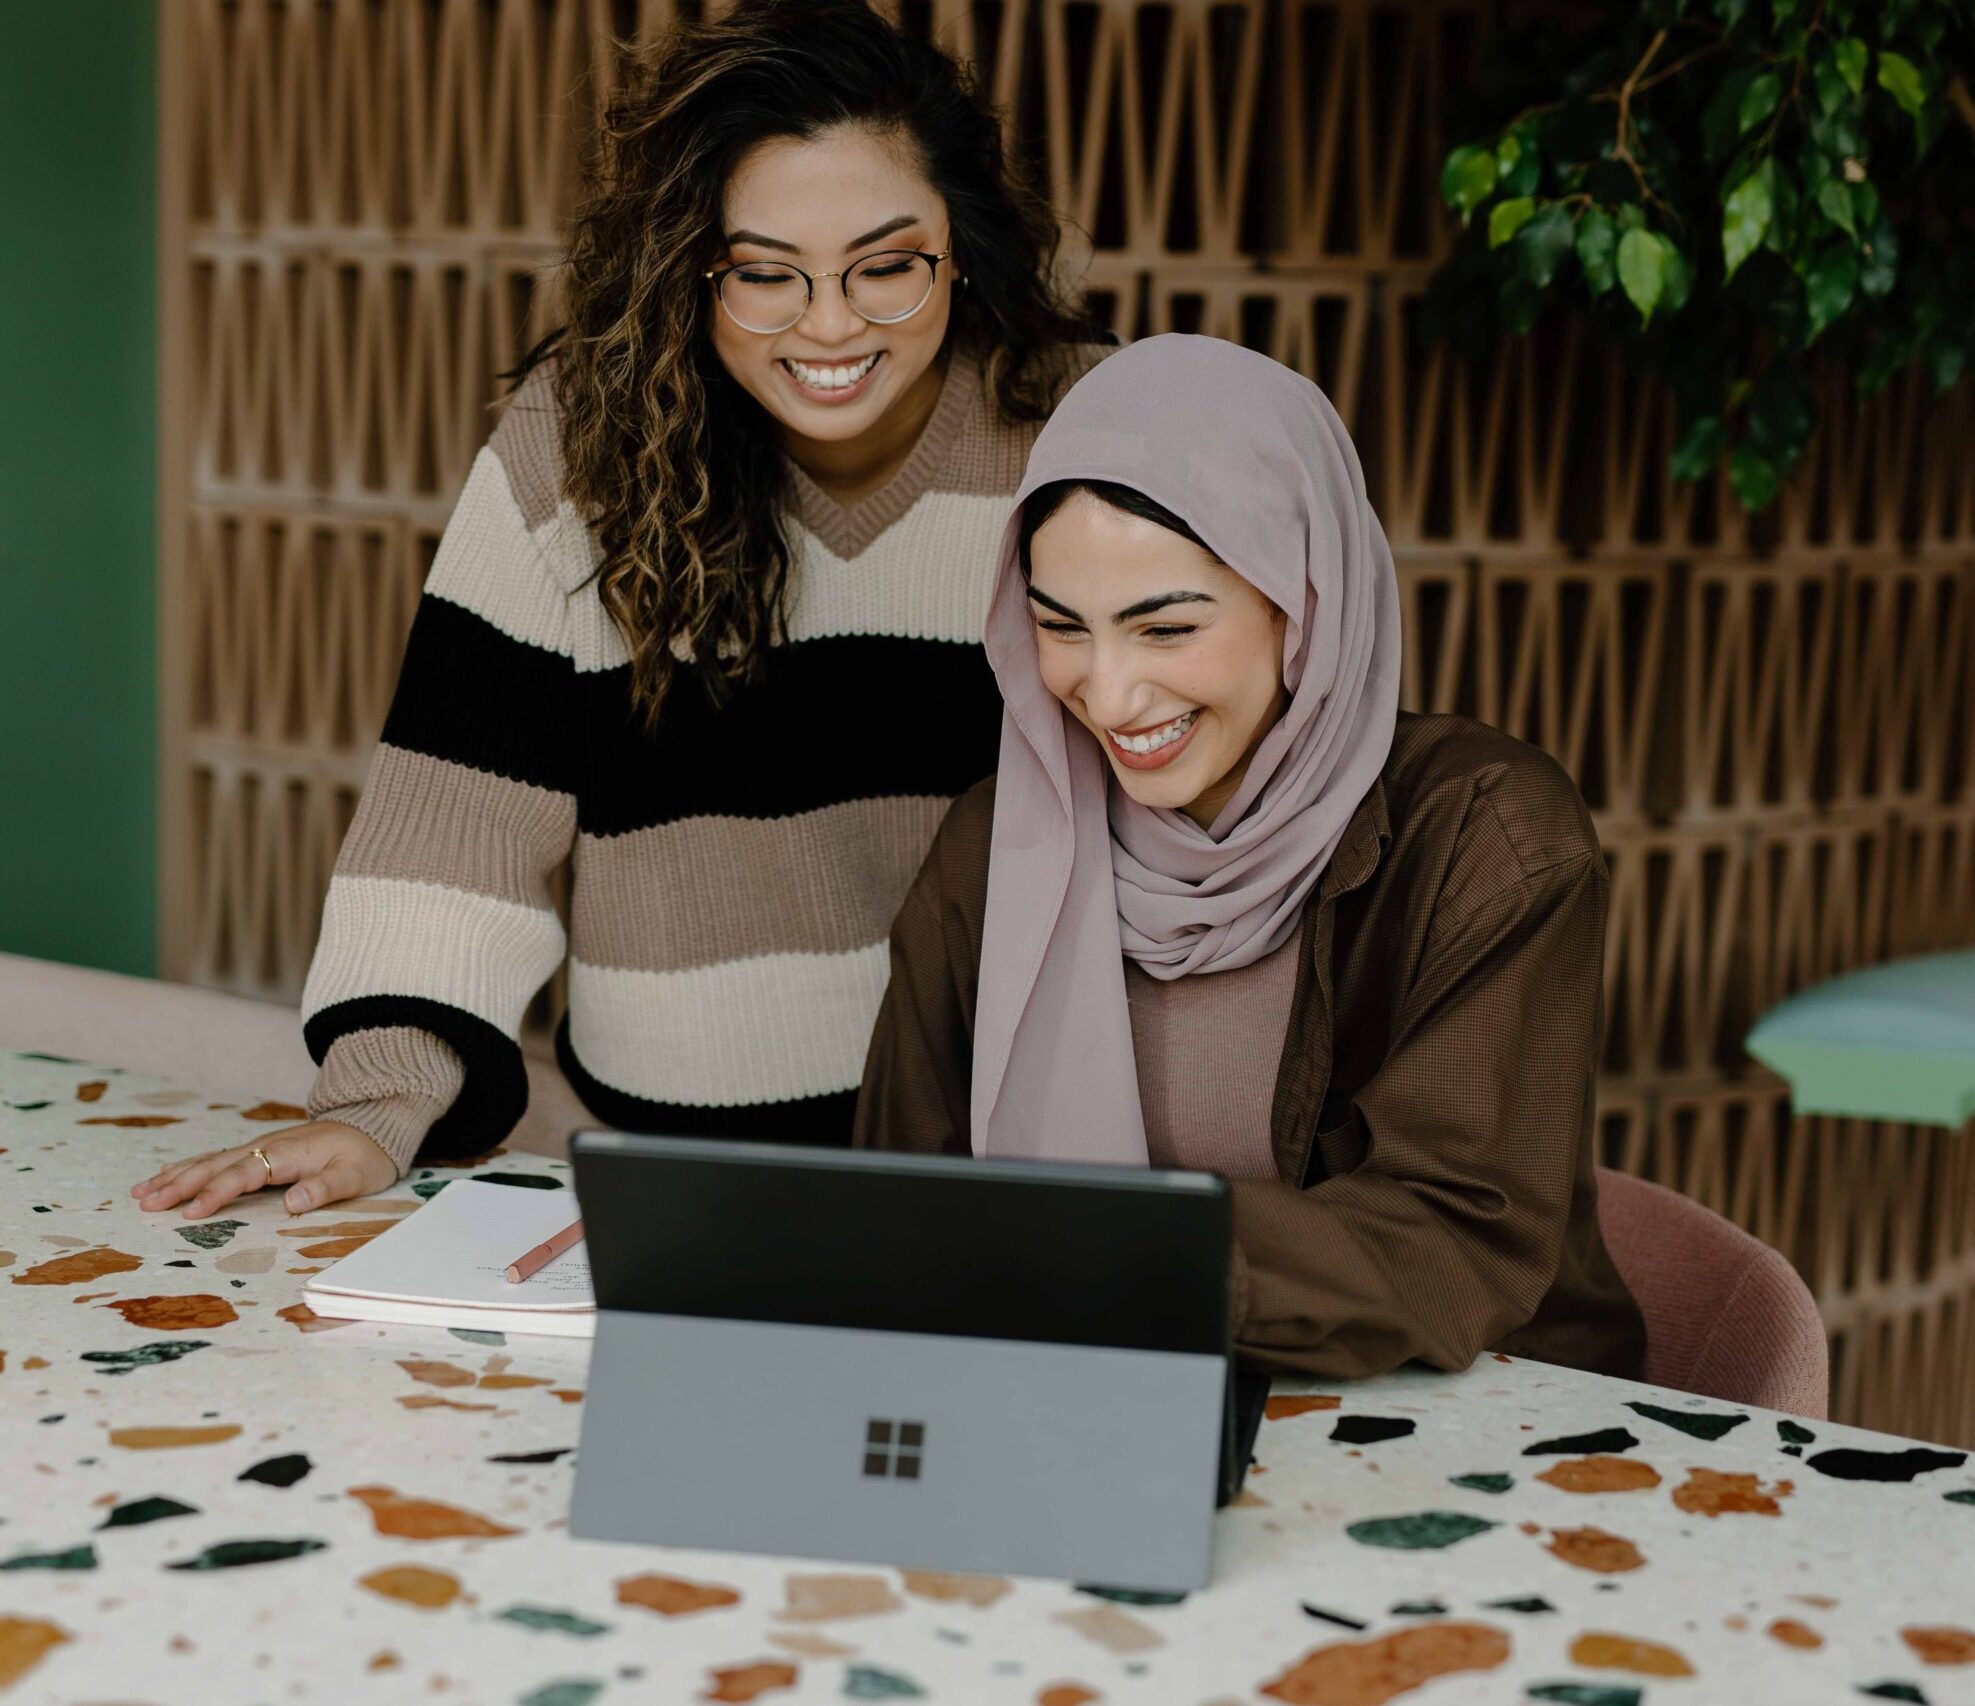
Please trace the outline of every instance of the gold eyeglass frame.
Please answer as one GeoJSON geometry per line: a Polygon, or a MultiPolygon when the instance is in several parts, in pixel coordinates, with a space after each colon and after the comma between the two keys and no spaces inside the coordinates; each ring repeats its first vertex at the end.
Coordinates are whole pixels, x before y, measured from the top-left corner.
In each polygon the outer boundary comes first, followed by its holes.
{"type": "Polygon", "coordinates": [[[951,246],[937,253],[912,249],[884,250],[859,258],[846,268],[811,275],[806,270],[788,262],[766,261],[735,263],[705,271],[703,277],[714,285],[716,301],[722,311],[737,327],[754,335],[776,335],[798,324],[813,304],[816,284],[831,278],[838,279],[847,303],[866,323],[876,325],[897,325],[919,313],[930,300],[937,282],[937,266],[952,256],[951,246]],[[783,326],[767,330],[752,327],[743,322],[725,302],[719,283],[727,275],[748,267],[772,266],[785,268],[805,280],[806,294],[802,309],[783,326]],[[911,309],[902,314],[888,318],[873,317],[859,309],[847,285],[843,283],[848,273],[867,263],[881,259],[888,255],[909,255],[928,261],[933,275],[925,296],[911,309]]]}

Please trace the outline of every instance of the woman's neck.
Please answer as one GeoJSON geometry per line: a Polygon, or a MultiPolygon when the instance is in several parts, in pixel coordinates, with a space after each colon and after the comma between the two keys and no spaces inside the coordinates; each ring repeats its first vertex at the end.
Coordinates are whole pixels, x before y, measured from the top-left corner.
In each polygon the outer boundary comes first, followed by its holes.
{"type": "Polygon", "coordinates": [[[882,487],[905,463],[935,411],[943,387],[949,358],[945,352],[935,359],[901,399],[868,431],[848,441],[824,441],[784,432],[785,452],[821,489],[840,504],[850,505],[882,487]]]}

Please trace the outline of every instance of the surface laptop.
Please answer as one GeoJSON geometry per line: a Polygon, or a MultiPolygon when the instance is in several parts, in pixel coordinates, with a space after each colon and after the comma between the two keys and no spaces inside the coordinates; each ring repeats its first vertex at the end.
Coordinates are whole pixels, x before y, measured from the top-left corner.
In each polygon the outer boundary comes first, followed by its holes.
{"type": "Polygon", "coordinates": [[[1209,1577],[1213,1510],[1238,1487],[1260,1416],[1266,1378],[1231,1379],[1228,1314],[1230,1211],[1226,1183],[1200,1173],[846,1151],[695,1138],[582,1133],[571,1150],[599,1311],[569,1526],[578,1537],[869,1562],[970,1573],[1033,1575],[1153,1591],[1191,1591],[1209,1577]]]}

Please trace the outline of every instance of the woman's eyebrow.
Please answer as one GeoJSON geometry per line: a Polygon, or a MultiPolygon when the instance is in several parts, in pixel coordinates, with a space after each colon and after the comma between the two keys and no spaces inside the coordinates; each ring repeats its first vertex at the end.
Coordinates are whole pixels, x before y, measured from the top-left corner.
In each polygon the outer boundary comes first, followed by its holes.
{"type": "Polygon", "coordinates": [[[1080,623],[1084,621],[1079,613],[1049,597],[1030,585],[1027,589],[1027,597],[1066,618],[1080,623]]]}
{"type": "MultiPolygon", "coordinates": [[[[905,214],[896,217],[845,244],[846,251],[864,247],[909,226],[920,222],[919,215],[905,214]]],[[[748,230],[743,229],[728,232],[726,239],[729,246],[746,243],[794,254],[802,253],[798,245],[748,230]]]]}
{"type": "Polygon", "coordinates": [[[1112,619],[1115,624],[1122,624],[1175,604],[1218,602],[1211,595],[1198,591],[1174,591],[1142,600],[1117,612],[1112,619]]]}

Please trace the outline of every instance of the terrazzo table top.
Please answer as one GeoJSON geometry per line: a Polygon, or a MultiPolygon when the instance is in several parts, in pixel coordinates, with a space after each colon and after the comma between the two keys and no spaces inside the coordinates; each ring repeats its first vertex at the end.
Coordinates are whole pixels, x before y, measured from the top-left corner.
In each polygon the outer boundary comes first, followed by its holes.
{"type": "Polygon", "coordinates": [[[297,1109],[240,1105],[116,1070],[0,1051],[0,1697],[12,1702],[613,1702],[915,1700],[1033,1706],[1559,1702],[1975,1701],[1975,1469],[1961,1453],[1493,1356],[1455,1377],[1415,1370],[1347,1387],[1279,1383],[1241,1504],[1219,1517],[1215,1585],[1176,1603],[1015,1581],[573,1541],[565,1524],[589,1343],[322,1321],[299,1302],[304,1278],[466,1173],[567,1181],[563,1164],[507,1153],[468,1169],[419,1171],[385,1195],[290,1219],[273,1195],[250,1197],[203,1224],[137,1210],[127,1187],[162,1162],[279,1128],[297,1109]]]}

